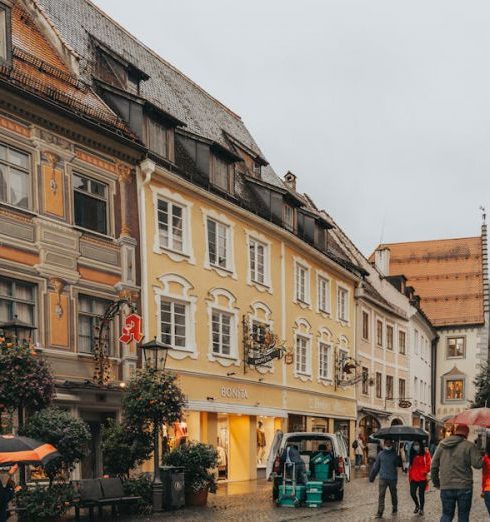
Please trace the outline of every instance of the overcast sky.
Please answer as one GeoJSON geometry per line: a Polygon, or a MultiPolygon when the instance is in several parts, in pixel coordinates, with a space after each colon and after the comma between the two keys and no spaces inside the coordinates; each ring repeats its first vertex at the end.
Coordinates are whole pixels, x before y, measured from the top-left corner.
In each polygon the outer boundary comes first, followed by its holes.
{"type": "Polygon", "coordinates": [[[281,176],[289,169],[298,176],[298,190],[311,194],[319,206],[326,209],[367,255],[378,243],[478,235],[481,221],[479,205],[490,205],[490,2],[486,0],[302,0],[248,0],[244,2],[225,0],[95,0],[109,15],[242,117],[274,169],[281,176]]]}

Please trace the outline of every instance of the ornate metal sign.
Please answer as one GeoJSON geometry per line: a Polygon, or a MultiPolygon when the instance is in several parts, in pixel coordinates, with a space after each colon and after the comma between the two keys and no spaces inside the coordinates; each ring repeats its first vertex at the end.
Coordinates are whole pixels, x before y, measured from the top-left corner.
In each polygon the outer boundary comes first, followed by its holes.
{"type": "Polygon", "coordinates": [[[126,317],[122,329],[122,333],[120,337],[119,336],[119,341],[125,344],[128,344],[133,341],[139,342],[143,339],[142,328],[142,317],[136,313],[132,313],[126,317]]]}
{"type": "Polygon", "coordinates": [[[412,405],[411,401],[407,400],[400,400],[399,403],[399,407],[402,408],[410,408],[412,405]]]}
{"type": "Polygon", "coordinates": [[[361,364],[352,357],[341,353],[336,356],[336,362],[335,366],[336,372],[335,385],[341,387],[354,385],[366,378],[362,371],[361,364]]]}
{"type": "Polygon", "coordinates": [[[273,333],[269,325],[248,319],[247,316],[243,316],[243,323],[244,363],[251,366],[259,366],[266,365],[274,359],[280,359],[286,352],[285,341],[281,341],[277,335],[273,333]]]}

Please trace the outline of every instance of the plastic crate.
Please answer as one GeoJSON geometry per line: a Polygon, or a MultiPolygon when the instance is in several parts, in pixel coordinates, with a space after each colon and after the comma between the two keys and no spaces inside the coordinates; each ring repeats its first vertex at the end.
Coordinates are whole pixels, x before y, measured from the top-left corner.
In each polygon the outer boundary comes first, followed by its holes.
{"type": "Polygon", "coordinates": [[[323,487],[323,482],[319,481],[308,481],[306,485],[306,490],[307,494],[311,492],[311,493],[315,493],[317,492],[322,493],[323,487]]]}
{"type": "Polygon", "coordinates": [[[327,480],[332,477],[331,476],[331,469],[329,464],[316,464],[314,470],[314,478],[318,481],[322,481],[327,480]]]}
{"type": "Polygon", "coordinates": [[[288,484],[284,485],[281,484],[279,487],[279,495],[277,501],[277,505],[284,507],[298,507],[305,500],[306,496],[306,485],[296,485],[294,488],[293,485],[288,484]]]}
{"type": "Polygon", "coordinates": [[[322,501],[315,501],[306,499],[305,504],[308,508],[317,508],[321,507],[322,503],[322,501]]]}

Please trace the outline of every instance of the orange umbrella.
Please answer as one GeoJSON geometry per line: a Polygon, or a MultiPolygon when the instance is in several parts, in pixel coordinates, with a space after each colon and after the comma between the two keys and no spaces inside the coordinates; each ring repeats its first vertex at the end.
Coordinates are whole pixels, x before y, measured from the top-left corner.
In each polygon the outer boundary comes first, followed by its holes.
{"type": "Polygon", "coordinates": [[[490,408],[475,408],[466,410],[456,415],[452,418],[448,419],[447,423],[458,424],[465,424],[471,426],[490,427],[490,408]]]}
{"type": "Polygon", "coordinates": [[[45,443],[26,437],[10,435],[2,435],[0,438],[0,465],[4,466],[11,465],[16,463],[21,464],[45,465],[51,461],[61,456],[55,447],[50,444],[45,443]]]}

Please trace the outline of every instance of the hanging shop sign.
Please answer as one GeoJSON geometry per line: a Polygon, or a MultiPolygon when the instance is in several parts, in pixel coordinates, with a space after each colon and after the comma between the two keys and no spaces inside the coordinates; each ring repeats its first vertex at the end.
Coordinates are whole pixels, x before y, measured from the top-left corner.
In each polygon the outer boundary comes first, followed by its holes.
{"type": "Polygon", "coordinates": [[[142,317],[136,313],[132,313],[125,318],[121,336],[119,337],[119,341],[125,344],[128,344],[133,341],[139,342],[143,339],[142,328],[142,317]]]}
{"type": "Polygon", "coordinates": [[[243,317],[244,347],[244,360],[248,366],[262,366],[267,364],[276,359],[280,359],[286,352],[285,341],[281,341],[277,335],[273,333],[269,325],[252,320],[245,316],[243,317]]]}
{"type": "Polygon", "coordinates": [[[399,405],[400,408],[410,408],[412,405],[411,401],[407,400],[400,400],[398,405],[399,405]]]}

